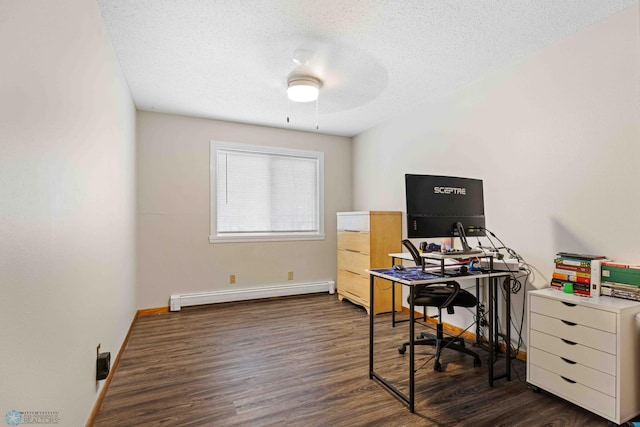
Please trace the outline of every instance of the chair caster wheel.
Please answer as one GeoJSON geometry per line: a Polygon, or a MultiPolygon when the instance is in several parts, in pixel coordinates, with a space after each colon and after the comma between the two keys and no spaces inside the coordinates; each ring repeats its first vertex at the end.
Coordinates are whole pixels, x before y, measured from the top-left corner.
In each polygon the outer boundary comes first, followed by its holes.
{"type": "Polygon", "coordinates": [[[440,362],[435,362],[434,365],[434,371],[441,372],[442,372],[442,366],[440,362]]]}
{"type": "Polygon", "coordinates": [[[404,354],[406,351],[406,347],[404,346],[400,346],[399,348],[398,346],[398,350],[399,354],[404,354]]]}
{"type": "Polygon", "coordinates": [[[474,368],[476,367],[480,367],[481,365],[481,360],[477,359],[474,359],[474,363],[473,364],[474,368]]]}

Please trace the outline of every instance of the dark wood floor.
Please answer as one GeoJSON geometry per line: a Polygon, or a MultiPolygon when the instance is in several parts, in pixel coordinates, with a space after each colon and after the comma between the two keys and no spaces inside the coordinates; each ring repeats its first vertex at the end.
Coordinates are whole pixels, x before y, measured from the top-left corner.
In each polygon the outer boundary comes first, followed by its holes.
{"type": "MultiPolygon", "coordinates": [[[[525,364],[519,361],[514,362],[512,381],[499,380],[492,389],[487,385],[487,353],[480,349],[483,365],[475,369],[469,356],[448,352],[443,356],[444,372],[434,372],[432,361],[416,373],[416,414],[411,414],[405,405],[368,377],[368,318],[364,310],[345,301],[340,302],[335,295],[315,294],[305,296],[215,305],[202,308],[184,309],[180,312],[138,318],[132,330],[130,339],[96,418],[95,426],[487,426],[607,426],[607,421],[544,392],[534,393],[525,383],[525,364]]],[[[406,338],[408,323],[391,329],[389,315],[377,315],[376,368],[406,390],[408,353],[401,356],[395,348],[406,338]]],[[[417,367],[428,359],[432,349],[417,347],[417,367]]]]}

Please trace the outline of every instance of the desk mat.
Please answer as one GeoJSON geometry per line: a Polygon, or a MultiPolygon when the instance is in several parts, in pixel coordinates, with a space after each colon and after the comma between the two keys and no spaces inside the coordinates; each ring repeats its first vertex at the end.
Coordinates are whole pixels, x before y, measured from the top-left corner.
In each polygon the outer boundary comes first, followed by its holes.
{"type": "Polygon", "coordinates": [[[422,272],[420,267],[408,267],[404,270],[396,270],[392,268],[386,269],[375,269],[371,270],[385,275],[404,280],[411,281],[434,279],[442,278],[443,279],[448,279],[447,277],[443,277],[439,275],[429,274],[431,273],[422,272]]]}

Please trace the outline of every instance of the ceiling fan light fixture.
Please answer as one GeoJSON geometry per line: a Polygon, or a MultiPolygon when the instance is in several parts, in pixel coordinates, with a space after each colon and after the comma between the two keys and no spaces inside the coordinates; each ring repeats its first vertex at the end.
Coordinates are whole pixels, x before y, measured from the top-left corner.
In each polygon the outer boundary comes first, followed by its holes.
{"type": "Polygon", "coordinates": [[[311,102],[317,100],[319,94],[319,90],[323,83],[317,78],[309,76],[297,76],[288,79],[287,97],[294,102],[311,102]]]}

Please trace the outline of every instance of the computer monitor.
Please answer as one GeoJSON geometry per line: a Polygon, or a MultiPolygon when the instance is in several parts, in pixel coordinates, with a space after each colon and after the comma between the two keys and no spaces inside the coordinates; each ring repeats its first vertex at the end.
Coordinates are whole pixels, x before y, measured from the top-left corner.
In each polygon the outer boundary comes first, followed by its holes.
{"type": "Polygon", "coordinates": [[[407,227],[409,238],[428,238],[461,237],[463,248],[467,248],[465,236],[485,236],[485,223],[482,180],[447,176],[405,174],[406,187],[407,227]]]}

